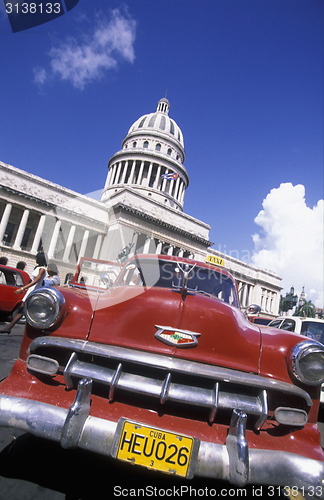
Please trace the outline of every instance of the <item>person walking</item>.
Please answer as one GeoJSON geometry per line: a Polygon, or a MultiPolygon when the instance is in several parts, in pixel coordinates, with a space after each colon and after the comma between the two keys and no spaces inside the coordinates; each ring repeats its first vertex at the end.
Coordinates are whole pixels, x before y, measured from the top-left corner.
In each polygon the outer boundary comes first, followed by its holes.
{"type": "Polygon", "coordinates": [[[11,330],[16,323],[21,319],[23,315],[23,311],[24,303],[28,295],[34,290],[42,286],[47,275],[47,258],[44,252],[39,252],[36,256],[36,265],[31,275],[32,281],[22,287],[17,289],[14,293],[16,294],[25,292],[27,289],[27,291],[22,300],[22,304],[21,304],[17,313],[12,319],[10,323],[4,328],[0,329],[0,333],[5,333],[10,334],[11,330]]]}
{"type": "Polygon", "coordinates": [[[58,268],[56,264],[50,261],[47,267],[47,277],[45,277],[43,284],[43,286],[47,287],[54,286],[59,286],[60,284],[60,279],[58,275],[58,268]]]}

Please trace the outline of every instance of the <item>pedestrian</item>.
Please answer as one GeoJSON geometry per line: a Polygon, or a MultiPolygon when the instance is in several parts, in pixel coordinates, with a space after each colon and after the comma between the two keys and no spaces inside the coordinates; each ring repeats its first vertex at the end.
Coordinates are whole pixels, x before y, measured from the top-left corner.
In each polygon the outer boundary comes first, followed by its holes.
{"type": "Polygon", "coordinates": [[[44,280],[43,286],[47,287],[54,286],[59,286],[60,284],[60,279],[58,275],[58,268],[56,264],[50,261],[47,267],[47,276],[44,280]]]}
{"type": "Polygon", "coordinates": [[[0,259],[0,264],[3,265],[7,266],[8,260],[8,258],[4,256],[1,256],[0,259]]]}
{"type": "Polygon", "coordinates": [[[43,252],[39,252],[36,256],[36,265],[31,275],[32,277],[32,281],[22,287],[17,289],[14,293],[16,294],[25,292],[26,289],[28,291],[23,298],[21,304],[17,313],[6,327],[0,330],[0,333],[5,333],[9,334],[13,326],[21,319],[23,315],[23,311],[24,303],[27,297],[33,290],[43,286],[44,279],[47,277],[47,257],[43,252]]]}
{"type": "Polygon", "coordinates": [[[25,270],[26,264],[27,263],[23,261],[19,261],[18,263],[17,261],[16,268],[16,269],[23,270],[25,270]]]}

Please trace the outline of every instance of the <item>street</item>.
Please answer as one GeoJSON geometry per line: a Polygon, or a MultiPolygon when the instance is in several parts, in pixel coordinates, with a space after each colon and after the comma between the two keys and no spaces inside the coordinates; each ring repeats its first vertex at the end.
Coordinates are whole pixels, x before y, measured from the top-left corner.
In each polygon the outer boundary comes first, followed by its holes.
{"type": "MultiPolygon", "coordinates": [[[[217,496],[221,497],[248,498],[255,496],[259,498],[288,498],[279,494],[279,489],[271,486],[250,486],[242,488],[208,479],[196,479],[187,481],[169,476],[155,474],[145,469],[137,469],[83,450],[63,450],[58,444],[37,438],[23,432],[0,427],[0,500],[82,500],[138,496],[143,497],[173,496],[186,497],[206,497],[217,496]]],[[[16,325],[10,335],[0,335],[0,379],[8,375],[15,359],[18,356],[24,325],[16,325]]]]}

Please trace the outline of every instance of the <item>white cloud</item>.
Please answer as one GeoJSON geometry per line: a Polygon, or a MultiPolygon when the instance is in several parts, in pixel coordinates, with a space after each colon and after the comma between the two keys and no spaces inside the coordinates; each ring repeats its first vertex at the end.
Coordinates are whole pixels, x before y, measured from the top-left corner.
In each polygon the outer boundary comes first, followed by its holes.
{"type": "Polygon", "coordinates": [[[34,83],[35,83],[40,86],[44,85],[47,80],[47,73],[45,69],[41,67],[36,67],[38,68],[34,68],[34,83]]]}
{"type": "Polygon", "coordinates": [[[323,307],[324,302],[323,293],[323,255],[324,245],[323,241],[324,221],[324,200],[320,200],[313,208],[307,207],[305,199],[305,187],[301,185],[293,185],[289,183],[285,183],[276,188],[272,189],[263,202],[263,208],[254,220],[261,230],[252,236],[254,243],[254,252],[251,261],[260,268],[273,270],[283,278],[283,294],[288,291],[293,285],[298,294],[304,285],[308,300],[312,300],[316,306],[323,307]]]}
{"type": "Polygon", "coordinates": [[[101,78],[106,71],[117,68],[119,62],[124,61],[129,63],[133,63],[135,59],[134,45],[136,30],[136,22],[128,16],[124,15],[119,9],[113,11],[110,19],[102,17],[95,25],[91,32],[78,37],[69,38],[57,45],[52,47],[49,53],[50,59],[50,64],[49,68],[38,68],[34,70],[34,82],[39,85],[43,84],[53,77],[58,77],[62,80],[69,81],[74,87],[82,90],[88,84],[101,78]]]}

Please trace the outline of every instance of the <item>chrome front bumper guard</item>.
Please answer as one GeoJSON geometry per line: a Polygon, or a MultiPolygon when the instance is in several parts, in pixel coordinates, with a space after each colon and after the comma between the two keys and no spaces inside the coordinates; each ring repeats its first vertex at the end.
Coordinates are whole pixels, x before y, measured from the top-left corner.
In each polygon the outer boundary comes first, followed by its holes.
{"type": "MultiPolygon", "coordinates": [[[[307,458],[287,452],[258,449],[249,449],[245,434],[247,414],[234,410],[225,446],[201,440],[193,475],[203,477],[226,480],[235,485],[258,484],[297,487],[305,491],[309,489],[318,493],[317,498],[324,498],[324,462],[307,458]]],[[[116,433],[117,423],[94,417],[90,415],[90,401],[92,381],[88,379],[82,379],[79,384],[75,400],[69,410],[44,403],[22,398],[0,395],[0,426],[16,428],[30,433],[36,436],[59,442],[63,448],[73,448],[77,447],[107,456],[112,456],[112,449],[116,433]]]]}

